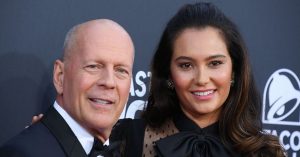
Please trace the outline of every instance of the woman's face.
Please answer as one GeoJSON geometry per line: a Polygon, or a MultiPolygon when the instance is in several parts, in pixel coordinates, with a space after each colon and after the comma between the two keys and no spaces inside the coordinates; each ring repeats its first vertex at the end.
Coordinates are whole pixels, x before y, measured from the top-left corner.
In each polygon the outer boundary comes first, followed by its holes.
{"type": "Polygon", "coordinates": [[[207,126],[217,121],[223,104],[228,97],[230,89],[232,76],[232,62],[225,42],[221,33],[218,29],[211,27],[200,28],[202,29],[191,28],[185,29],[177,38],[174,43],[173,52],[170,68],[171,70],[171,79],[173,80],[175,89],[180,102],[181,108],[186,115],[201,127],[207,126]]]}

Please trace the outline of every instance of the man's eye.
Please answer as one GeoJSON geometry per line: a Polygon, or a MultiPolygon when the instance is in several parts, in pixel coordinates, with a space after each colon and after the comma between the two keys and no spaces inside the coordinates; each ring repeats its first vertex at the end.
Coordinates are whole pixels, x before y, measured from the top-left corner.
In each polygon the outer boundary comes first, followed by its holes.
{"type": "Polygon", "coordinates": [[[116,71],[122,74],[128,74],[128,71],[125,69],[121,68],[117,68],[117,70],[116,71]]]}
{"type": "Polygon", "coordinates": [[[126,79],[130,78],[130,72],[125,68],[116,68],[115,73],[116,71],[116,76],[120,79],[126,79]]]}
{"type": "Polygon", "coordinates": [[[97,65],[89,65],[86,67],[91,68],[97,68],[97,65]]]}
{"type": "Polygon", "coordinates": [[[98,71],[96,70],[100,69],[100,65],[94,64],[89,65],[85,66],[84,70],[85,69],[88,71],[98,71]]]}

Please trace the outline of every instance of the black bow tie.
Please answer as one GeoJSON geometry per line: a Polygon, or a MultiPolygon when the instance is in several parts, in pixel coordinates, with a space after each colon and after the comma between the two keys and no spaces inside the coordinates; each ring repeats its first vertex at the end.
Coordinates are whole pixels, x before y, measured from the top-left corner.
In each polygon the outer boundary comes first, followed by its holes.
{"type": "Polygon", "coordinates": [[[94,139],[94,143],[91,151],[89,155],[87,156],[92,157],[96,157],[100,155],[104,157],[121,157],[119,150],[120,143],[118,141],[110,143],[110,145],[109,146],[105,145],[103,145],[103,143],[99,140],[96,138],[94,139]]]}
{"type": "Polygon", "coordinates": [[[108,146],[104,146],[103,143],[96,138],[94,138],[94,141],[92,149],[89,155],[89,157],[96,157],[100,155],[104,156],[105,153],[108,148],[106,147],[108,146]]]}

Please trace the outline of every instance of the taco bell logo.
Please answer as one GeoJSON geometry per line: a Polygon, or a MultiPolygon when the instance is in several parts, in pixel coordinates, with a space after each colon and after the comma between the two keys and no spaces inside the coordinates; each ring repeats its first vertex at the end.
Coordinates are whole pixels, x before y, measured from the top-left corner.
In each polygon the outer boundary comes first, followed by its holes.
{"type": "Polygon", "coordinates": [[[263,96],[263,112],[262,119],[263,123],[268,124],[291,125],[296,126],[300,126],[300,82],[298,78],[292,70],[286,69],[279,69],[272,74],[268,80],[265,86],[263,96]]]}

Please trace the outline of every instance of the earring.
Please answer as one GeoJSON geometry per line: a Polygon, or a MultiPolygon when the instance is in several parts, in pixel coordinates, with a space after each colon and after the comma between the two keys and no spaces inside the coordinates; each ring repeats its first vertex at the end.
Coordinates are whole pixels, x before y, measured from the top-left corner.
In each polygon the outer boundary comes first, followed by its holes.
{"type": "Polygon", "coordinates": [[[168,79],[167,82],[168,88],[172,90],[174,89],[174,84],[172,80],[168,79]]]}
{"type": "Polygon", "coordinates": [[[234,86],[234,82],[235,82],[233,78],[230,82],[231,83],[231,87],[234,86]]]}
{"type": "Polygon", "coordinates": [[[233,71],[232,76],[230,82],[231,83],[231,87],[235,86],[234,85],[235,80],[234,82],[234,80],[235,76],[233,71]]]}

